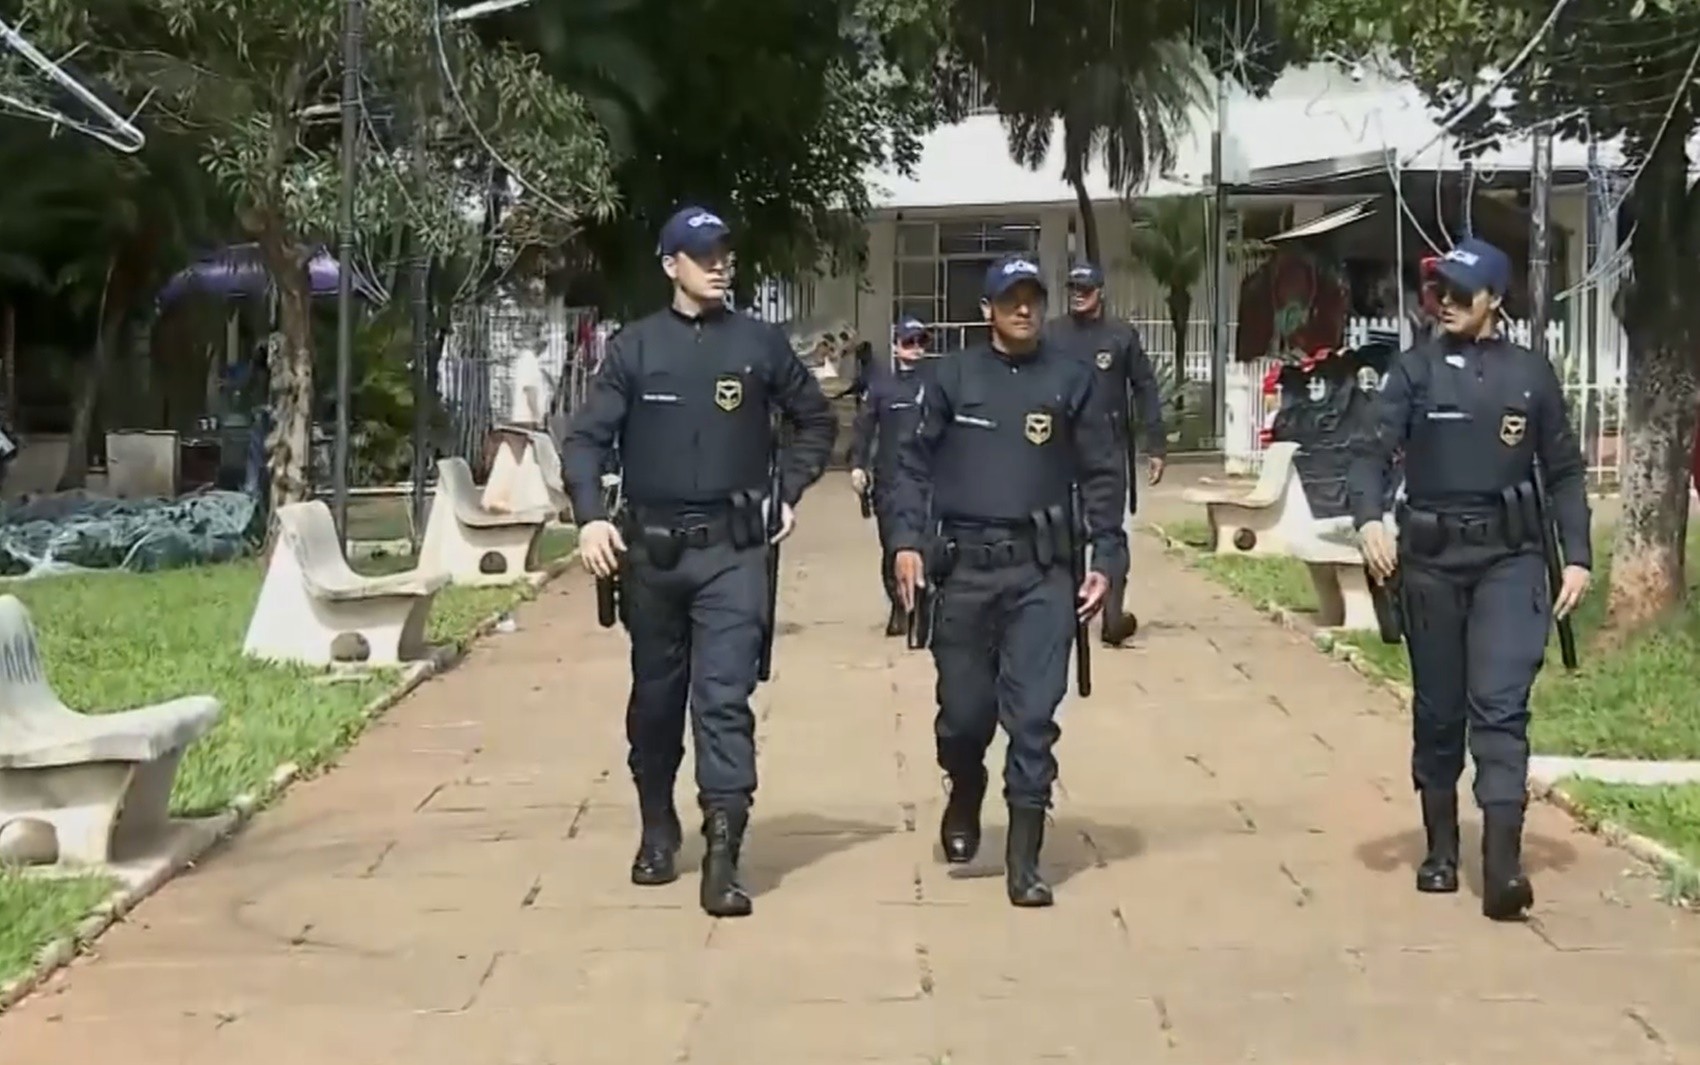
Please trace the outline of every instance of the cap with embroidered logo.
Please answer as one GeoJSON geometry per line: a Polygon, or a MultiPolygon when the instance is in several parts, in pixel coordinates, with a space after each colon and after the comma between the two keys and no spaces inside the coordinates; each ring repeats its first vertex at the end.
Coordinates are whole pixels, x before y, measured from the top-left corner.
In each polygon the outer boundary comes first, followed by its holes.
{"type": "Polygon", "coordinates": [[[1512,270],[1509,257],[1497,247],[1479,238],[1467,238],[1460,241],[1435,263],[1434,272],[1444,279],[1472,293],[1484,291],[1500,296],[1505,295],[1510,286],[1512,270]]]}
{"type": "Polygon", "coordinates": [[[699,207],[688,206],[675,213],[662,227],[658,244],[658,253],[664,257],[682,253],[694,256],[705,255],[730,238],[731,230],[717,214],[699,207]]]}
{"type": "Polygon", "coordinates": [[[901,321],[895,329],[895,339],[900,343],[918,341],[923,341],[927,338],[928,330],[925,324],[916,318],[908,318],[901,321]]]}
{"type": "Polygon", "coordinates": [[[1037,262],[1033,258],[1023,255],[1009,255],[1000,258],[992,264],[986,275],[984,296],[990,300],[996,300],[1018,284],[1026,282],[1036,285],[1043,294],[1047,288],[1037,262]]]}
{"type": "Polygon", "coordinates": [[[1103,287],[1104,281],[1102,270],[1095,264],[1084,260],[1076,262],[1070,269],[1067,281],[1069,287],[1095,289],[1103,287]]]}

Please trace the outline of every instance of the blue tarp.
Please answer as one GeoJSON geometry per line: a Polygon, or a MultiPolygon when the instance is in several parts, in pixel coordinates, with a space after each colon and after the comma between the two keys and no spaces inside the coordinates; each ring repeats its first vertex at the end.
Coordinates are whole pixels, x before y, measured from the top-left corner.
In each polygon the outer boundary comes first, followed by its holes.
{"type": "Polygon", "coordinates": [[[33,577],[85,570],[122,570],[142,572],[230,560],[249,553],[256,506],[254,497],[238,492],[208,489],[175,499],[116,500],[68,493],[0,507],[0,575],[33,577]]]}

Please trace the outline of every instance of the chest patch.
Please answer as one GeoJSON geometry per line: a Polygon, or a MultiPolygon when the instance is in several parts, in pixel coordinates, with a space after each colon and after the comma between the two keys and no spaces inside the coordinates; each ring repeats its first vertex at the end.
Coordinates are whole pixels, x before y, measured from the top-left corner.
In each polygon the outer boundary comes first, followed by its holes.
{"type": "Polygon", "coordinates": [[[1041,446],[1050,440],[1053,432],[1053,419],[1051,414],[1046,412],[1030,412],[1025,415],[1023,429],[1026,440],[1034,446],[1041,446]]]}
{"type": "Polygon", "coordinates": [[[1502,443],[1508,447],[1517,447],[1525,437],[1527,425],[1527,419],[1526,415],[1514,412],[1507,412],[1502,415],[1499,430],[1499,437],[1502,443]]]}
{"type": "Polygon", "coordinates": [[[724,411],[729,412],[737,410],[742,404],[744,397],[743,383],[738,377],[728,375],[719,377],[715,382],[713,396],[715,405],[724,411]]]}
{"type": "Polygon", "coordinates": [[[1099,370],[1107,370],[1111,368],[1113,361],[1111,351],[1104,350],[1096,353],[1094,361],[1099,370]]]}

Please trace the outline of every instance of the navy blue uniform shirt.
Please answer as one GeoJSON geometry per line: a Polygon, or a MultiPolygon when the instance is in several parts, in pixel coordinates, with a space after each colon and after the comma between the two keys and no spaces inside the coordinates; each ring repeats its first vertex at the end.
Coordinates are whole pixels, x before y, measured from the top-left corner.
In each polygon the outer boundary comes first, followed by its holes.
{"type": "Polygon", "coordinates": [[[877,481],[888,484],[895,478],[897,455],[901,440],[912,433],[918,411],[918,396],[929,369],[924,363],[937,360],[920,360],[913,364],[897,363],[890,369],[872,376],[861,406],[853,422],[849,459],[851,468],[874,471],[877,481]]]}
{"type": "Polygon", "coordinates": [[[1588,505],[1585,492],[1585,465],[1577,439],[1570,425],[1560,383],[1548,359],[1499,337],[1478,342],[1443,336],[1403,351],[1385,378],[1378,398],[1376,433],[1357,447],[1349,473],[1349,489],[1356,525],[1381,518],[1390,459],[1402,448],[1407,501],[1415,508],[1446,513],[1496,508],[1503,490],[1530,480],[1535,459],[1541,462],[1566,563],[1586,567],[1591,565],[1588,505]]]}
{"type": "Polygon", "coordinates": [[[1125,496],[1125,457],[1111,428],[1098,411],[1093,372],[1080,361],[1055,353],[1042,344],[1032,355],[1014,359],[984,344],[942,360],[921,389],[919,419],[899,450],[894,497],[893,550],[922,549],[931,515],[946,522],[1016,525],[1027,520],[1035,510],[1066,504],[1071,483],[1080,482],[1094,570],[1107,574],[1126,564],[1127,544],[1121,521],[1125,496]]]}
{"type": "Polygon", "coordinates": [[[773,440],[771,413],[776,408],[794,428],[781,460],[782,496],[792,506],[823,473],[837,430],[836,420],[814,375],[800,362],[782,330],[742,314],[715,309],[693,319],[668,308],[624,328],[614,339],[581,407],[574,413],[562,446],[563,473],[577,523],[606,518],[599,481],[609,452],[617,445],[623,462],[623,494],[634,505],[660,508],[724,504],[734,492],[764,488],[773,440]]]}
{"type": "Polygon", "coordinates": [[[1119,434],[1130,433],[1130,396],[1137,405],[1144,434],[1144,453],[1153,458],[1166,456],[1167,433],[1163,421],[1162,398],[1150,360],[1143,348],[1137,330],[1130,324],[1101,314],[1095,318],[1082,320],[1072,315],[1064,315],[1045,324],[1045,343],[1091,366],[1099,377],[1096,393],[1103,413],[1111,420],[1119,434]]]}

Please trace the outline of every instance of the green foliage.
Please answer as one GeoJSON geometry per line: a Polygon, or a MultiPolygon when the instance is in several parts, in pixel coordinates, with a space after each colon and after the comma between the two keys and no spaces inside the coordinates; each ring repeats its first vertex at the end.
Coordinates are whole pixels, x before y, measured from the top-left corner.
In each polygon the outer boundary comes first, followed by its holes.
{"type": "Polygon", "coordinates": [[[794,0],[781,6],[768,0],[648,0],[627,25],[634,44],[667,74],[664,87],[649,113],[633,115],[632,151],[615,170],[626,208],[619,218],[591,225],[586,236],[602,287],[596,294],[616,313],[653,304],[664,283],[653,257],[657,230],[667,216],[684,203],[700,203],[722,213],[737,233],[740,285],[815,267],[824,259],[859,255],[862,217],[871,207],[865,173],[886,164],[912,165],[919,156],[920,136],[947,115],[948,98],[934,80],[944,0],[794,0]]]}
{"type": "MultiPolygon", "coordinates": [[[[147,125],[195,137],[203,164],[235,202],[242,227],[256,236],[281,231],[303,246],[327,241],[334,231],[338,192],[336,114],[341,3],[336,0],[112,0],[90,5],[77,0],[22,0],[44,47],[65,48],[87,39],[118,43],[87,55],[84,68],[133,102],[148,95],[147,125]]],[[[366,102],[374,113],[359,181],[356,216],[367,237],[392,219],[409,219],[444,253],[479,239],[478,224],[463,208],[490,184],[487,142],[532,186],[505,210],[496,235],[510,249],[569,235],[583,217],[613,209],[606,144],[582,101],[545,73],[534,57],[509,46],[482,44],[470,30],[455,24],[433,27],[440,6],[407,0],[368,0],[363,34],[366,102]],[[454,80],[449,103],[431,122],[420,188],[404,185],[416,161],[396,141],[396,107],[435,73],[440,47],[454,80]]]]}
{"type": "Polygon", "coordinates": [[[434,402],[420,413],[415,406],[412,373],[412,337],[404,309],[393,302],[383,313],[365,318],[357,324],[353,354],[355,381],[350,395],[354,421],[351,481],[357,484],[391,484],[411,476],[413,451],[412,436],[416,416],[426,418],[428,448],[448,425],[445,413],[434,402]]]}

